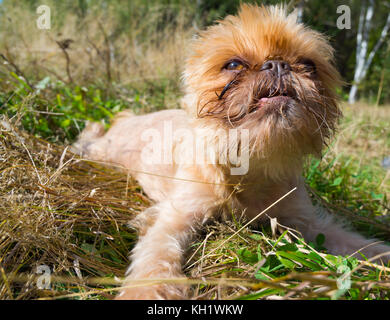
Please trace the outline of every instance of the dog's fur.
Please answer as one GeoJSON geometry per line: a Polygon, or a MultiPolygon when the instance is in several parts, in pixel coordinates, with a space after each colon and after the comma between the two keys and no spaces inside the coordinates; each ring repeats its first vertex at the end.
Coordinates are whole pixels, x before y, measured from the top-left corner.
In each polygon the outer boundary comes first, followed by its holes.
{"type": "MultiPolygon", "coordinates": [[[[259,218],[260,223],[267,222],[268,217],[276,217],[281,224],[295,228],[310,242],[320,233],[325,235],[325,247],[334,254],[352,254],[359,250],[369,257],[388,251],[389,247],[374,242],[346,229],[331,216],[319,208],[313,206],[306,191],[301,175],[304,158],[309,154],[320,155],[324,144],[332,134],[340,114],[336,89],[342,83],[333,63],[333,51],[325,37],[297,22],[295,14],[288,14],[283,6],[260,7],[242,4],[238,16],[229,16],[200,34],[192,43],[191,52],[187,60],[183,76],[185,93],[183,100],[183,110],[167,110],[140,116],[125,113],[118,116],[106,134],[100,124],[89,124],[74,147],[89,159],[119,164],[127,168],[156,203],[134,220],[140,231],[139,240],[132,253],[132,261],[125,283],[130,285],[134,279],[164,279],[183,277],[181,265],[183,253],[196,229],[210,218],[225,213],[245,214],[250,220],[294,187],[296,191],[259,218]],[[178,162],[150,164],[142,160],[141,152],[148,147],[142,136],[146,129],[152,128],[163,134],[166,121],[171,121],[173,131],[186,130],[206,141],[210,151],[217,159],[222,150],[231,150],[240,145],[239,139],[233,139],[219,149],[216,132],[226,131],[233,128],[241,132],[245,129],[249,130],[250,159],[248,173],[241,175],[231,175],[231,164],[178,162]]],[[[170,299],[187,297],[187,289],[183,286],[168,283],[149,286],[128,287],[118,295],[118,299],[170,299]]],[[[188,139],[175,139],[172,148],[179,157],[185,158],[193,146],[188,139]]]]}

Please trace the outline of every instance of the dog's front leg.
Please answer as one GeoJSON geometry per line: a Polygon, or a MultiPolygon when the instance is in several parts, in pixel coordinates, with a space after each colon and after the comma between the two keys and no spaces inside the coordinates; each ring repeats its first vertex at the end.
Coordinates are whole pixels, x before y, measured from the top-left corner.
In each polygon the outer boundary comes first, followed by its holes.
{"type": "Polygon", "coordinates": [[[169,200],[159,203],[148,209],[148,214],[152,210],[155,217],[154,224],[147,229],[143,235],[141,233],[139,241],[133,250],[131,258],[132,262],[128,270],[126,279],[124,283],[125,288],[120,293],[116,299],[140,299],[144,300],[155,299],[185,299],[187,296],[188,286],[184,284],[185,278],[182,272],[182,262],[183,254],[197,226],[204,221],[211,208],[210,202],[202,201],[199,198],[186,201],[183,204],[183,199],[169,200]]]}
{"type": "Polygon", "coordinates": [[[323,208],[313,206],[305,189],[302,185],[298,190],[295,198],[292,198],[288,204],[288,209],[285,209],[288,215],[281,219],[282,224],[290,226],[301,232],[306,241],[314,241],[319,234],[323,234],[325,238],[324,246],[333,254],[344,255],[352,255],[358,259],[362,259],[360,252],[368,258],[379,256],[381,257],[375,261],[381,260],[386,262],[390,260],[390,247],[375,239],[368,239],[356,232],[351,230],[347,224],[345,224],[334,217],[323,208]]]}
{"type": "Polygon", "coordinates": [[[328,249],[330,253],[341,255],[352,255],[358,259],[362,259],[360,252],[368,258],[379,257],[374,260],[377,262],[381,260],[386,262],[390,260],[390,246],[388,246],[375,239],[368,239],[354,231],[351,231],[349,226],[344,224],[336,219],[322,208],[313,208],[313,212],[311,214],[304,217],[297,217],[292,220],[292,226],[297,227],[307,241],[315,241],[316,236],[321,233],[325,236],[324,246],[328,249]]]}

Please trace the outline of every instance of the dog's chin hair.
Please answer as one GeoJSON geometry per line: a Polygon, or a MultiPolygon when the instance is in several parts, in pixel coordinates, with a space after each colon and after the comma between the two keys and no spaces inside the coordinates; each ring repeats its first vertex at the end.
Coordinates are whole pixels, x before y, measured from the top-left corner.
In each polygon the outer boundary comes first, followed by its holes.
{"type": "MultiPolygon", "coordinates": [[[[273,111],[266,115],[249,115],[242,120],[245,120],[234,126],[228,121],[217,118],[207,117],[198,119],[194,122],[197,127],[205,131],[205,138],[209,146],[214,146],[214,152],[218,154],[218,133],[222,130],[226,132],[230,129],[236,129],[239,133],[242,130],[248,130],[249,134],[249,139],[250,171],[261,172],[265,177],[275,181],[298,176],[301,174],[304,158],[310,154],[319,157],[326,138],[330,133],[328,128],[319,128],[318,123],[309,117],[305,116],[303,111],[305,108],[295,103],[289,106],[289,110],[283,115],[277,111],[273,111]]],[[[236,136],[229,136],[229,142],[226,146],[227,150],[221,150],[226,153],[235,152],[240,149],[239,145],[241,136],[240,133],[236,136]]],[[[225,164],[227,170],[231,168],[232,164],[225,164]]],[[[220,158],[220,153],[215,156],[220,158]]]]}

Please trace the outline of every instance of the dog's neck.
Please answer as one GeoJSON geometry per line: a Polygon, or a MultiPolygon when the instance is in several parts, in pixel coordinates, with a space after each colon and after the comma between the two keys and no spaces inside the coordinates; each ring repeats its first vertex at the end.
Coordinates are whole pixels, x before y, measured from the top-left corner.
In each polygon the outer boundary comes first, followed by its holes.
{"type": "Polygon", "coordinates": [[[247,173],[243,175],[229,175],[231,167],[225,169],[226,179],[232,183],[244,185],[254,185],[265,189],[280,185],[293,185],[302,177],[302,162],[295,162],[285,163],[274,161],[270,162],[265,159],[260,159],[252,157],[249,163],[249,168],[247,173]]]}
{"type": "MultiPolygon", "coordinates": [[[[232,207],[237,209],[239,211],[245,209],[246,215],[251,219],[271,205],[294,188],[297,187],[301,189],[304,184],[301,171],[294,172],[290,171],[289,174],[285,175],[272,176],[271,168],[264,170],[264,164],[256,161],[252,161],[248,173],[242,176],[225,175],[230,184],[231,183],[236,186],[230,191],[235,194],[231,197],[232,201],[232,207]]],[[[267,215],[274,217],[279,211],[283,207],[279,204],[271,210],[267,211],[267,215]]],[[[266,218],[265,216],[261,219],[266,218]]],[[[259,221],[264,221],[260,219],[259,221]]]]}

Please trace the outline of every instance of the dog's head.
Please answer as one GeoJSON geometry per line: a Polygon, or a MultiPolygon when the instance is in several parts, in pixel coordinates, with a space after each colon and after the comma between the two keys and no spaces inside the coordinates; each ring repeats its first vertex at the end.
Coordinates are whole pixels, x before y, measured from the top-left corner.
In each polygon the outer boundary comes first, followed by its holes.
{"type": "Polygon", "coordinates": [[[271,159],[283,153],[289,159],[293,154],[298,157],[311,153],[319,155],[323,145],[334,129],[336,121],[340,114],[336,89],[341,83],[339,75],[333,64],[333,50],[324,36],[296,22],[296,14],[287,15],[286,8],[280,6],[262,7],[243,5],[237,16],[229,16],[200,34],[192,43],[191,52],[187,60],[184,74],[185,92],[184,103],[189,112],[209,123],[228,128],[249,128],[251,146],[260,156],[271,159]]]}

